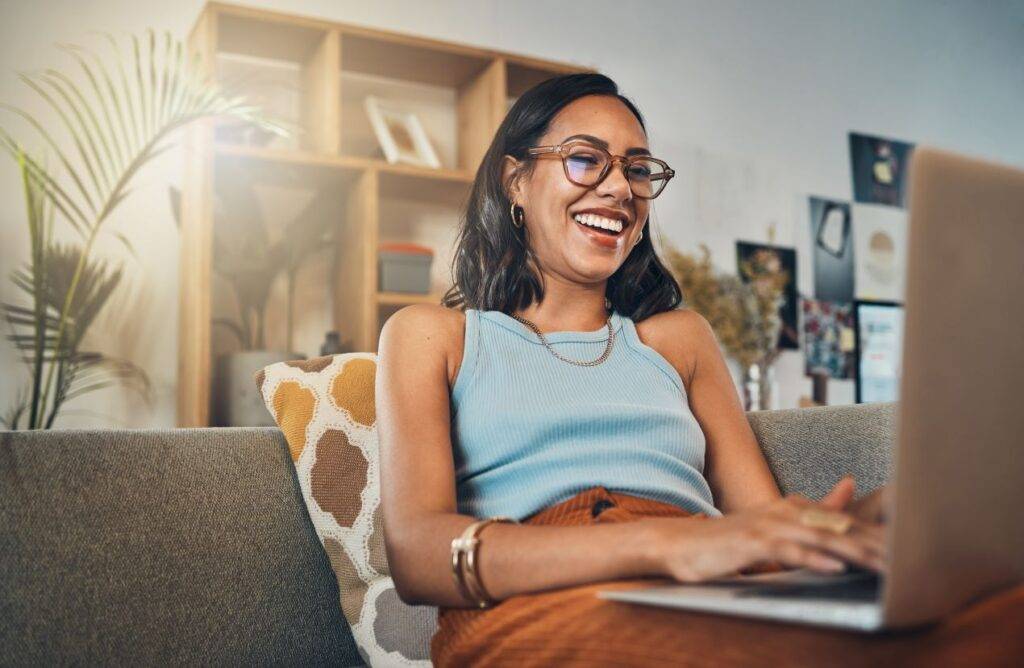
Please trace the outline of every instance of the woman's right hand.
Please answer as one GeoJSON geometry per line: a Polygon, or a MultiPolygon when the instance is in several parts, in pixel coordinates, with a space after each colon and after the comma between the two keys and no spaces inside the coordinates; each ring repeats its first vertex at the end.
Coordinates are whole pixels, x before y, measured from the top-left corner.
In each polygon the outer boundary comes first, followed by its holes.
{"type": "Polygon", "coordinates": [[[834,504],[813,501],[799,494],[790,494],[764,505],[716,518],[647,518],[656,527],[655,560],[660,574],[682,582],[698,582],[718,577],[733,575],[739,570],[764,562],[776,561],[786,566],[830,573],[843,572],[846,561],[874,571],[884,571],[884,525],[853,517],[851,528],[844,535],[801,524],[800,513],[812,507],[839,513],[834,504]]]}

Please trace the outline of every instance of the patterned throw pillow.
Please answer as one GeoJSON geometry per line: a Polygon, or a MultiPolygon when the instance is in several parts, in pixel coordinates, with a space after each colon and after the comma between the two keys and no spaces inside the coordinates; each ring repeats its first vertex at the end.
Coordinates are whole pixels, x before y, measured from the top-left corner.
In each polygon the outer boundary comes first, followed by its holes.
{"type": "Polygon", "coordinates": [[[430,666],[430,640],[437,628],[437,608],[432,606],[410,606],[399,600],[387,565],[381,516],[378,445],[376,428],[374,384],[377,356],[372,353],[346,353],[303,360],[274,363],[257,372],[254,377],[265,403],[286,438],[308,512],[338,580],[341,606],[363,659],[372,666],[430,666]]]}

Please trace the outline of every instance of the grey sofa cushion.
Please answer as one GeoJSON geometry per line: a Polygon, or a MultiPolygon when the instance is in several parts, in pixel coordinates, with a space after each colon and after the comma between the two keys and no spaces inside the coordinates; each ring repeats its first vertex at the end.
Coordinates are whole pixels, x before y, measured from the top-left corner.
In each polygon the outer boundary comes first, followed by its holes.
{"type": "Polygon", "coordinates": [[[363,665],[340,609],[337,584],[307,515],[281,432],[275,428],[148,430],[74,430],[39,432],[0,432],[0,648],[0,665],[39,665],[72,662],[78,664],[363,665]]]}

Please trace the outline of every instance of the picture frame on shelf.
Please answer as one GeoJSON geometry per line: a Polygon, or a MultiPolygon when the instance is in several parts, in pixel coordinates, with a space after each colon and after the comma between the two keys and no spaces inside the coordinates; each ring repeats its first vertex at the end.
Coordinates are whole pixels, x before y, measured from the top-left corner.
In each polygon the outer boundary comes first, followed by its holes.
{"type": "Polygon", "coordinates": [[[365,108],[375,134],[387,160],[391,164],[402,163],[438,169],[441,164],[436,152],[416,114],[401,107],[393,102],[382,99],[369,94],[364,101],[365,108]]]}

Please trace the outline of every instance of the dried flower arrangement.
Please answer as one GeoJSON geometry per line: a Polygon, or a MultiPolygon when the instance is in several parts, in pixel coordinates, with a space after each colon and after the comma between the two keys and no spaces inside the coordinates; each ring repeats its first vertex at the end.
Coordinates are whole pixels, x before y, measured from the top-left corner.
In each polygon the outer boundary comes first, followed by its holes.
{"type": "Polygon", "coordinates": [[[783,293],[789,274],[782,268],[776,254],[758,251],[742,263],[740,268],[747,281],[738,276],[717,272],[712,265],[708,248],[702,244],[700,257],[684,253],[668,244],[663,254],[670,269],[680,284],[686,305],[701,314],[707,319],[727,354],[738,362],[748,378],[754,375],[749,370],[754,367],[758,368],[756,375],[762,384],[759,407],[767,407],[768,393],[768,370],[779,355],[778,341],[782,325],[779,309],[784,299],[783,293]]]}

